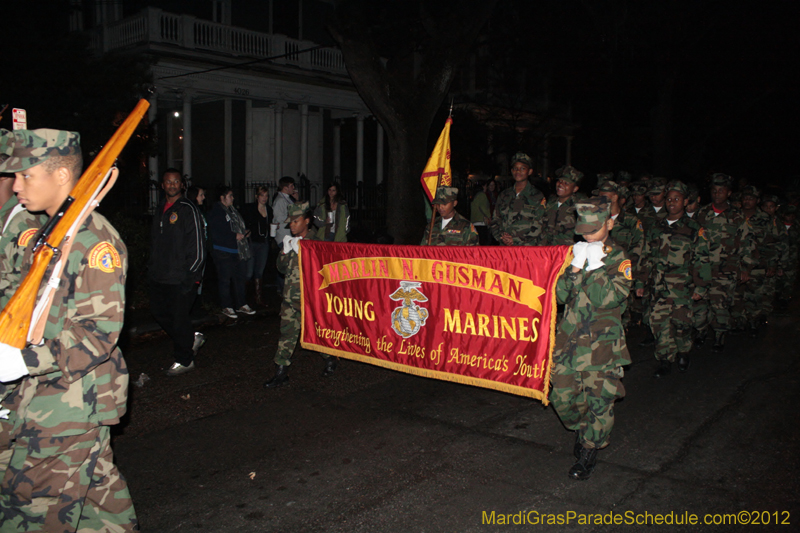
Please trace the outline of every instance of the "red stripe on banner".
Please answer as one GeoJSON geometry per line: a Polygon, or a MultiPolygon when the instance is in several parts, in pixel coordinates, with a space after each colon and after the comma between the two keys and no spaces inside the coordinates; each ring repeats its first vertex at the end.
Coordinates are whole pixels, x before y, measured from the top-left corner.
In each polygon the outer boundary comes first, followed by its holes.
{"type": "Polygon", "coordinates": [[[300,342],[304,348],[426,377],[468,384],[535,398],[547,405],[555,326],[555,284],[571,259],[569,246],[537,247],[429,247],[372,245],[301,240],[302,333],[300,342]]]}

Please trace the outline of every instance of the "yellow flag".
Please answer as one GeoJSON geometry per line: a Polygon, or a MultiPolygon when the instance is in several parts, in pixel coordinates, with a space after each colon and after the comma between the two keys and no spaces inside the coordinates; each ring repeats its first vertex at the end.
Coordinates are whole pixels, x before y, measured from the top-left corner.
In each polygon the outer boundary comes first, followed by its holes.
{"type": "Polygon", "coordinates": [[[451,155],[450,146],[450,129],[452,122],[452,118],[448,118],[430,157],[421,175],[421,182],[426,193],[432,202],[435,197],[438,177],[441,172],[442,176],[438,186],[452,186],[452,181],[450,159],[451,155]]]}

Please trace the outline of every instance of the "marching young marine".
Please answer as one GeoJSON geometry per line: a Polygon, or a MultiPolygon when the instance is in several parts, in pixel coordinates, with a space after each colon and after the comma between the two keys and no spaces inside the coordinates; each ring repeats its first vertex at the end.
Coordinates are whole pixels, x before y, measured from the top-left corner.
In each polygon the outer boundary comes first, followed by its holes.
{"type": "Polygon", "coordinates": [[[623,366],[631,363],[621,319],[622,306],[631,290],[631,264],[622,248],[608,237],[615,223],[610,217],[610,201],[604,197],[596,197],[576,203],[577,223],[574,231],[586,240],[573,246],[574,260],[558,281],[556,290],[558,301],[565,304],[564,316],[558,327],[553,356],[554,367],[551,381],[552,389],[549,397],[565,428],[576,432],[574,455],[577,460],[568,473],[575,480],[587,480],[594,470],[598,451],[608,445],[614,422],[613,406],[616,399],[623,397],[625,392],[622,382],[623,366]]]}
{"type": "MultiPolygon", "coordinates": [[[[4,403],[15,417],[11,437],[11,456],[0,487],[0,521],[3,531],[135,531],[139,529],[126,483],[114,464],[110,441],[110,426],[117,424],[126,410],[129,372],[117,344],[123,321],[127,251],[117,232],[100,213],[91,213],[76,234],[50,308],[42,344],[21,349],[0,345],[0,382],[22,380],[4,403]]],[[[0,172],[15,172],[14,192],[29,211],[55,215],[81,175],[82,161],[78,133],[41,129],[16,131],[12,155],[0,164],[0,172]]],[[[23,253],[22,275],[32,262],[32,245],[37,239],[31,238],[23,253]]]]}

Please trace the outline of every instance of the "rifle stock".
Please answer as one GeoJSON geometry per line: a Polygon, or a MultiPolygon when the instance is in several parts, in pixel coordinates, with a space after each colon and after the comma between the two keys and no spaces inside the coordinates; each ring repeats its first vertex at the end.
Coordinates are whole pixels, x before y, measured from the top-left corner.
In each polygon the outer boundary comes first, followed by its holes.
{"type": "Polygon", "coordinates": [[[70,193],[70,197],[74,199],[48,235],[42,235],[47,245],[36,245],[31,267],[24,279],[0,314],[0,342],[22,349],[26,346],[32,316],[42,281],[55,254],[53,249],[58,249],[69,231],[77,222],[81,221],[86,210],[94,208],[93,201],[105,184],[108,172],[133,133],[149,106],[148,102],[142,99],[85,171],[70,193]]]}

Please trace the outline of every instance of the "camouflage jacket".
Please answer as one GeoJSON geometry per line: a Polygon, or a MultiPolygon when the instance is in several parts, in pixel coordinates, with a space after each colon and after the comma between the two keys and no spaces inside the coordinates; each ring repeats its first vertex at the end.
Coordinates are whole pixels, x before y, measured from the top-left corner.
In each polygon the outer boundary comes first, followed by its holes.
{"type": "Polygon", "coordinates": [[[497,241],[502,244],[502,233],[509,233],[512,237],[514,245],[542,245],[542,230],[545,201],[544,195],[529,182],[525,187],[522,192],[517,195],[513,185],[500,193],[497,200],[494,213],[490,227],[492,234],[497,241]]]}
{"type": "Polygon", "coordinates": [[[712,271],[712,276],[716,277],[719,273],[729,274],[744,271],[749,273],[753,266],[754,242],[753,234],[746,231],[747,221],[740,209],[730,206],[717,216],[711,204],[699,208],[695,220],[703,229],[708,241],[712,271]]]}
{"type": "Polygon", "coordinates": [[[654,225],[659,221],[665,219],[667,216],[666,206],[663,206],[657,213],[653,204],[649,204],[641,209],[637,215],[643,223],[645,232],[646,233],[649,227],[654,225]]]}
{"type": "Polygon", "coordinates": [[[615,220],[610,236],[612,240],[623,248],[631,262],[633,279],[644,281],[646,274],[642,267],[642,262],[644,247],[644,228],[642,222],[635,214],[622,210],[615,220]]]}
{"type": "MultiPolygon", "coordinates": [[[[127,265],[127,250],[113,226],[100,214],[93,212],[78,231],[55,293],[44,332],[43,345],[24,348],[22,353],[30,375],[23,378],[18,388],[7,400],[10,409],[17,413],[16,434],[25,437],[47,436],[60,437],[79,434],[96,426],[117,424],[126,411],[128,387],[128,370],[117,343],[123,322],[127,265]]],[[[33,237],[24,251],[22,274],[26,274],[31,262],[33,237]]],[[[40,294],[52,269],[51,265],[45,277],[40,294]]]]}
{"type": "Polygon", "coordinates": [[[558,326],[553,357],[555,363],[560,363],[575,371],[605,371],[631,363],[621,319],[622,307],[631,290],[631,265],[622,247],[608,239],[604,249],[607,254],[603,259],[604,267],[591,271],[582,270],[573,274],[571,265],[558,280],[556,290],[558,301],[565,304],[564,316],[558,326]]]}
{"type": "Polygon", "coordinates": [[[798,261],[798,257],[800,254],[800,226],[796,223],[787,229],[785,225],[781,225],[784,229],[783,248],[783,255],[780,262],[780,267],[786,272],[793,272],[797,269],[798,261]]]}
{"type": "MultiPolygon", "coordinates": [[[[5,231],[0,239],[0,309],[4,308],[21,282],[21,274],[20,274],[25,246],[41,226],[45,217],[41,215],[35,215],[24,209],[19,212],[9,221],[5,231]]],[[[4,384],[0,382],[0,402],[17,387],[14,383],[4,384]]]]}
{"type": "MultiPolygon", "coordinates": [[[[642,269],[649,274],[646,287],[655,299],[671,299],[681,304],[690,304],[693,291],[704,296],[711,279],[711,268],[708,243],[704,232],[696,221],[685,215],[670,225],[666,218],[660,221],[648,231],[647,238],[646,255],[642,269]]],[[[637,281],[637,288],[643,287],[637,281]]]]}
{"type": "Polygon", "coordinates": [[[541,245],[565,245],[572,246],[575,242],[575,235],[574,231],[576,223],[575,202],[575,195],[573,195],[559,206],[557,196],[553,195],[546,203],[544,213],[544,223],[541,245]]]}
{"type": "MultiPolygon", "coordinates": [[[[473,246],[478,244],[478,234],[471,222],[460,214],[456,212],[448,224],[443,229],[441,226],[441,219],[434,222],[431,245],[438,246],[473,246]]],[[[427,244],[430,226],[428,225],[420,245],[425,246],[427,244]]]]}
{"type": "MultiPolygon", "coordinates": [[[[301,300],[300,273],[298,253],[291,249],[288,253],[283,253],[283,243],[280,244],[280,251],[277,260],[277,268],[279,272],[285,276],[283,295],[283,301],[300,310],[301,300]]],[[[310,228],[304,240],[319,240],[312,228],[310,228]]]]}
{"type": "Polygon", "coordinates": [[[753,215],[747,218],[747,223],[745,231],[753,234],[754,246],[755,248],[753,258],[754,262],[753,269],[759,269],[777,268],[779,242],[779,234],[775,220],[762,210],[758,209],[753,215]]]}

